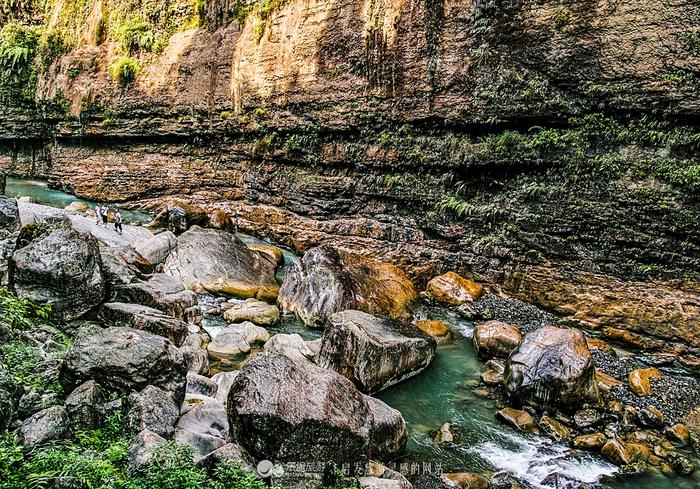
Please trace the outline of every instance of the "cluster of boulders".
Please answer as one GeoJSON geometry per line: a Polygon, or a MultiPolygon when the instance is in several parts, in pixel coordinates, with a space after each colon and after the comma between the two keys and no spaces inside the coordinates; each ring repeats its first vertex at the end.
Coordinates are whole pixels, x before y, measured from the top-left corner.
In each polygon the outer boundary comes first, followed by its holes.
{"type": "Polygon", "coordinates": [[[473,338],[475,351],[486,363],[481,379],[483,383],[503,389],[513,406],[504,407],[495,414],[498,419],[520,431],[545,435],[578,449],[597,451],[607,460],[621,467],[622,473],[635,474],[658,470],[667,475],[680,474],[687,475],[695,470],[689,456],[692,436],[687,426],[678,422],[669,423],[662,411],[651,404],[639,408],[616,400],[613,391],[624,386],[641,398],[649,394],[654,379],[663,376],[656,368],[636,369],[630,373],[627,383],[601,371],[596,366],[591,351],[597,349],[614,356],[614,350],[601,340],[586,338],[579,330],[550,326],[541,327],[523,335],[518,326],[497,321],[489,321],[476,326],[473,338]]]}
{"type": "MultiPolygon", "coordinates": [[[[411,487],[404,478],[372,460],[390,460],[404,453],[408,434],[402,414],[370,395],[418,374],[428,366],[436,354],[436,337],[447,342],[451,333],[445,324],[411,324],[409,306],[416,296],[412,283],[399,268],[326,247],[308,251],[308,260],[296,262],[284,282],[282,295],[274,275],[284,260],[279,249],[268,246],[247,246],[228,231],[201,227],[207,223],[172,205],[160,218],[168,229],[153,235],[154,227],[124,228],[132,243],[107,234],[77,207],[62,211],[27,203],[23,214],[14,199],[0,201],[2,236],[12,244],[6,256],[6,284],[14,293],[52,307],[52,321],[75,339],[64,358],[46,366],[46,375],[68,395],[22,392],[7,374],[0,371],[0,414],[19,412],[18,420],[3,415],[3,429],[14,429],[28,451],[70,437],[75,431],[100,427],[111,413],[121,412],[130,441],[129,464],[134,473],[146,468],[154,446],[169,439],[192,445],[196,462],[212,470],[221,460],[234,459],[253,470],[257,461],[268,458],[276,463],[311,462],[351,464],[367,486],[382,479],[382,487],[411,487]],[[308,342],[297,334],[272,334],[267,330],[281,322],[281,310],[295,312],[311,326],[324,326],[323,338],[308,342]],[[229,324],[212,337],[201,327],[204,315],[218,315],[229,324]],[[206,310],[199,305],[197,293],[232,294],[236,299],[219,298],[206,310]],[[371,467],[369,475],[361,467],[371,467]]],[[[61,332],[47,328],[39,340],[48,346],[61,332]]]]}
{"type": "MultiPolygon", "coordinates": [[[[64,359],[41,365],[47,380],[60,384],[67,395],[21,391],[6,372],[0,371],[0,431],[14,428],[28,450],[68,437],[76,430],[99,427],[110,413],[122,412],[130,439],[129,462],[135,473],[147,467],[152,447],[170,439],[193,446],[195,461],[211,471],[223,460],[236,460],[253,471],[258,461],[269,460],[281,466],[298,462],[349,465],[364,487],[411,488],[407,479],[377,462],[392,460],[404,453],[409,432],[401,414],[372,395],[422,373],[438,354],[437,345],[452,342],[452,327],[436,318],[411,321],[416,298],[454,308],[463,316],[474,317],[473,305],[485,294],[482,286],[451,271],[432,279],[420,295],[401,268],[324,245],[307,251],[301,259],[293,259],[280,287],[275,276],[285,259],[278,247],[245,245],[231,231],[231,219],[221,211],[213,214],[183,203],[170,202],[150,226],[124,230],[131,242],[107,235],[75,208],[64,215],[35,206],[22,208],[12,199],[0,198],[0,277],[17,294],[51,306],[54,321],[76,336],[64,359]],[[271,331],[291,312],[310,328],[323,328],[322,337],[316,340],[271,331]],[[204,317],[220,317],[227,325],[211,336],[202,326],[204,317]],[[201,306],[198,294],[219,294],[207,307],[201,306]]],[[[539,433],[581,449],[595,450],[627,472],[643,472],[651,465],[666,473],[686,474],[695,470],[683,449],[700,441],[699,423],[670,423],[664,413],[652,404],[634,407],[609,398],[623,381],[596,368],[591,349],[613,350],[606,344],[586,337],[578,330],[549,326],[523,331],[517,325],[491,319],[475,326],[473,340],[476,355],[487,363],[482,382],[505,393],[510,404],[497,412],[497,418],[521,431],[539,433]]],[[[648,368],[632,371],[624,383],[639,399],[649,395],[663,372],[648,368]]],[[[287,487],[322,487],[325,475],[271,470],[272,482],[287,487]]],[[[426,486],[488,487],[489,481],[480,474],[448,474],[426,486]]],[[[34,340],[48,350],[60,332],[47,325],[36,332],[34,340]]],[[[446,422],[435,437],[440,442],[459,442],[446,422]]]]}

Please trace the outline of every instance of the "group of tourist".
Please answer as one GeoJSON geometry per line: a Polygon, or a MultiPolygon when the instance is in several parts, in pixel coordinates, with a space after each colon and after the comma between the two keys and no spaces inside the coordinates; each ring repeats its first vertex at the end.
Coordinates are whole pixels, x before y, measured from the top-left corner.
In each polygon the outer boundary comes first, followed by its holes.
{"type": "MultiPolygon", "coordinates": [[[[109,207],[105,204],[96,204],[95,209],[96,221],[96,225],[101,225],[108,226],[109,207]]],[[[114,214],[114,228],[117,233],[122,234],[123,230],[122,225],[123,223],[120,211],[117,207],[114,214]]]]}

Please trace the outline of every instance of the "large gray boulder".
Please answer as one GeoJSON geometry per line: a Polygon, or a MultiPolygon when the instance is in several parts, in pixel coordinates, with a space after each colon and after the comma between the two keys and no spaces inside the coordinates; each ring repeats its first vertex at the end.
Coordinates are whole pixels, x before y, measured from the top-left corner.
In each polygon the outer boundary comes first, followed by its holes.
{"type": "Polygon", "coordinates": [[[213,398],[202,396],[203,402],[196,403],[193,407],[188,407],[188,409],[180,418],[177,423],[177,429],[219,438],[223,440],[227,439],[229,435],[229,423],[227,417],[226,409],[223,403],[213,398]]]}
{"type": "Polygon", "coordinates": [[[16,248],[17,239],[19,232],[3,237],[0,236],[0,286],[5,286],[9,285],[8,268],[9,261],[16,248]]]}
{"type": "Polygon", "coordinates": [[[105,283],[99,249],[97,242],[93,237],[68,228],[59,228],[44,237],[37,239],[14,253],[9,264],[9,277],[10,285],[19,296],[31,299],[38,303],[51,305],[55,318],[66,320],[76,319],[100,304],[105,296],[105,283]]]}
{"type": "Polygon", "coordinates": [[[127,327],[112,327],[103,329],[92,325],[81,327],[76,337],[73,346],[67,353],[61,374],[61,383],[67,387],[74,387],[92,378],[105,389],[129,395],[132,391],[139,391],[149,385],[154,385],[169,393],[178,404],[182,401],[185,390],[187,369],[181,352],[171,341],[161,336],[127,327]]]}
{"type": "Polygon", "coordinates": [[[113,300],[116,296],[118,289],[123,286],[145,278],[153,273],[153,266],[131,247],[127,246],[112,246],[104,244],[100,244],[100,254],[107,285],[107,300],[113,300]]]}
{"type": "Polygon", "coordinates": [[[183,321],[172,316],[167,315],[156,309],[138,304],[113,302],[104,304],[100,309],[99,318],[106,324],[110,326],[128,326],[132,328],[147,331],[167,338],[177,345],[181,345],[188,333],[188,325],[183,321]]]}
{"type": "Polygon", "coordinates": [[[227,408],[232,437],[258,459],[265,459],[281,462],[293,462],[306,461],[345,463],[363,463],[368,459],[370,450],[370,432],[372,413],[364,397],[351,382],[333,371],[321,368],[309,362],[296,360],[277,354],[260,353],[251,358],[241,370],[230,390],[227,408]]]}
{"type": "Polygon", "coordinates": [[[186,310],[197,304],[197,298],[195,293],[185,289],[177,279],[161,273],[156,273],[146,281],[141,281],[129,284],[119,288],[117,294],[117,301],[122,302],[139,304],[151,307],[182,320],[186,319],[186,310]]]}
{"type": "Polygon", "coordinates": [[[305,324],[315,327],[322,327],[329,316],[337,312],[349,309],[355,309],[374,314],[386,315],[397,318],[406,318],[410,316],[408,309],[409,304],[416,299],[416,291],[411,281],[402,270],[393,265],[376,261],[362,256],[346,252],[324,245],[307,251],[301,260],[295,259],[288,267],[279,293],[278,304],[282,310],[296,313],[305,324]]]}
{"type": "Polygon", "coordinates": [[[177,279],[190,290],[199,291],[205,290],[214,293],[223,293],[244,297],[253,297],[263,300],[276,300],[279,288],[275,278],[276,264],[273,258],[267,254],[252,250],[232,234],[226,232],[194,226],[178,237],[176,245],[169,255],[165,263],[164,271],[177,279]]]}
{"type": "Polygon", "coordinates": [[[251,298],[233,306],[225,311],[223,316],[226,321],[230,323],[252,322],[257,325],[268,327],[273,326],[279,322],[280,318],[280,313],[277,306],[266,303],[266,302],[251,298]]]}
{"type": "Polygon", "coordinates": [[[228,401],[228,395],[233,384],[240,371],[234,371],[220,372],[211,377],[211,380],[218,386],[214,397],[223,404],[226,405],[228,401]]]}
{"type": "Polygon", "coordinates": [[[597,403],[600,399],[595,376],[595,369],[585,336],[579,331],[548,326],[526,334],[521,342],[508,359],[504,375],[504,385],[511,398],[520,403],[543,409],[557,407],[566,410],[576,410],[585,402],[597,403]]]}
{"type": "Polygon", "coordinates": [[[480,324],[475,327],[473,337],[473,343],[477,354],[480,358],[485,359],[496,357],[506,358],[519,343],[522,339],[522,335],[518,326],[494,320],[480,324]]]}
{"type": "Polygon", "coordinates": [[[24,421],[18,431],[20,441],[23,445],[25,450],[29,451],[52,442],[61,440],[69,437],[71,433],[68,414],[63,406],[54,406],[35,413],[24,421]]]}
{"type": "Polygon", "coordinates": [[[198,461],[197,465],[206,469],[210,474],[214,472],[217,466],[223,463],[234,463],[252,474],[256,474],[255,463],[246,450],[241,446],[235,443],[228,443],[205,456],[198,461]]]}
{"type": "MultiPolygon", "coordinates": [[[[209,373],[209,359],[207,350],[198,346],[185,344],[179,348],[183,355],[188,372],[192,372],[198,374],[203,374],[205,375],[209,373]]],[[[187,337],[195,337],[191,335],[187,337]]]]}
{"type": "Polygon", "coordinates": [[[133,439],[128,451],[128,465],[131,473],[142,473],[147,469],[153,454],[153,450],[157,447],[166,444],[166,439],[149,430],[143,430],[137,435],[133,439]]]}
{"type": "Polygon", "coordinates": [[[19,212],[16,199],[3,196],[5,195],[0,195],[0,237],[4,235],[13,233],[19,229],[21,225],[19,217],[19,212]]]}
{"type": "Polygon", "coordinates": [[[374,393],[414,376],[426,368],[434,357],[436,349],[436,341],[414,325],[375,316],[359,311],[348,310],[335,314],[329,318],[329,323],[324,332],[320,352],[315,360],[320,366],[334,370],[353,381],[363,393],[374,393]]]}
{"type": "Polygon", "coordinates": [[[398,410],[392,408],[382,401],[370,396],[364,396],[367,402],[371,412],[371,418],[370,439],[371,441],[370,452],[371,457],[382,460],[394,460],[404,453],[406,447],[408,436],[408,432],[406,424],[401,414],[398,410]]]}
{"type": "Polygon", "coordinates": [[[186,393],[205,396],[215,398],[218,390],[218,385],[214,380],[204,376],[196,374],[192,372],[187,372],[187,378],[186,393]]]}
{"type": "Polygon", "coordinates": [[[77,429],[86,430],[96,429],[101,426],[105,416],[105,412],[104,405],[109,401],[105,391],[93,380],[88,380],[72,391],[66,399],[65,403],[65,407],[73,427],[77,429]]]}
{"type": "Polygon", "coordinates": [[[207,350],[210,357],[215,360],[220,360],[230,362],[241,359],[251,351],[251,347],[244,332],[236,329],[225,328],[207,345],[207,350]]]}
{"type": "Polygon", "coordinates": [[[164,438],[172,438],[179,415],[179,409],[169,393],[157,387],[150,385],[137,394],[130,395],[127,400],[127,409],[125,419],[125,429],[133,433],[138,433],[144,430],[148,430],[164,438]]]}
{"type": "Polygon", "coordinates": [[[204,457],[222,447],[226,444],[225,440],[221,438],[203,433],[199,433],[181,429],[176,429],[174,439],[177,444],[186,444],[191,446],[193,450],[193,459],[196,464],[204,457]]]}
{"type": "Polygon", "coordinates": [[[153,265],[164,264],[171,251],[175,246],[177,241],[175,234],[170,231],[166,231],[156,235],[151,238],[135,243],[135,250],[153,265]]]}
{"type": "Polygon", "coordinates": [[[263,350],[270,352],[274,352],[282,354],[294,359],[307,360],[313,360],[315,353],[309,346],[309,345],[298,333],[290,334],[278,333],[270,338],[264,345],[263,350]]]}

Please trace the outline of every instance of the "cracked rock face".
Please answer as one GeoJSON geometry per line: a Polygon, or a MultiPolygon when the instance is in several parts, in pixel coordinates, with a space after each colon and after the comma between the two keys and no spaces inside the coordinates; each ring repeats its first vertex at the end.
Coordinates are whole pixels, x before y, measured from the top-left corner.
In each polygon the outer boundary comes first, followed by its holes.
{"type": "Polygon", "coordinates": [[[127,325],[133,328],[150,332],[168,338],[177,346],[181,345],[188,333],[188,324],[181,320],[163,313],[156,309],[138,304],[133,304],[114,302],[102,304],[99,315],[100,319],[110,326],[118,326],[127,325]]]}
{"type": "MultiPolygon", "coordinates": [[[[75,116],[86,93],[94,94],[106,109],[77,126],[67,119],[48,120],[1,110],[0,166],[17,175],[42,175],[52,184],[93,200],[143,200],[156,210],[171,196],[191,196],[194,205],[214,205],[240,221],[239,229],[303,251],[325,243],[401,265],[418,282],[448,270],[477,277],[479,281],[574,319],[579,325],[601,327],[601,334],[636,347],[657,349],[700,359],[697,224],[700,211],[695,191],[649,174],[638,178],[631,172],[607,178],[593,172],[580,175],[550,159],[552,151],[539,152],[529,160],[487,151],[491,145],[480,141],[486,131],[498,139],[537,128],[558,129],[572,118],[602,115],[623,119],[632,114],[680,129],[700,113],[700,102],[687,78],[700,70],[694,37],[700,5],[692,0],[620,2],[594,7],[551,0],[535,2],[374,3],[363,9],[350,0],[318,4],[289,0],[259,32],[249,22],[174,33],[166,51],[154,58],[129,88],[118,87],[109,76],[111,49],[89,44],[66,54],[53,72],[40,76],[38,98],[49,101],[59,93],[72,102],[75,116]],[[493,222],[477,214],[435,220],[436,204],[455,190],[455,180],[468,190],[463,197],[477,209],[497,209],[493,222]],[[96,67],[74,78],[68,72],[78,66],[96,67]],[[278,138],[262,149],[261,131],[278,138]],[[543,260],[530,260],[530,251],[543,254],[543,260]],[[181,115],[197,112],[196,120],[181,115]]],[[[670,167],[695,161],[679,147],[631,142],[612,149],[610,157],[622,164],[670,155],[670,167]]],[[[582,148],[591,162],[599,157],[599,143],[582,148]]]]}
{"type": "Polygon", "coordinates": [[[67,354],[61,375],[61,383],[67,387],[76,386],[87,380],[93,380],[109,391],[128,394],[135,390],[139,391],[149,385],[153,385],[168,393],[178,405],[185,394],[187,368],[182,354],[174,344],[164,337],[127,327],[117,327],[101,328],[94,326],[85,326],[79,330],[72,347],[67,354]]]}
{"type": "Polygon", "coordinates": [[[417,375],[428,366],[434,357],[436,349],[436,341],[414,325],[378,317],[359,311],[350,310],[337,313],[330,317],[322,339],[321,348],[316,361],[320,366],[334,370],[351,380],[365,393],[374,393],[417,375]]]}
{"type": "Polygon", "coordinates": [[[322,246],[308,250],[300,260],[295,260],[288,268],[281,288],[278,303],[282,309],[296,313],[308,326],[322,326],[332,314],[348,309],[355,309],[375,314],[383,314],[395,317],[405,317],[409,315],[408,306],[416,297],[416,292],[411,281],[403,271],[394,265],[384,263],[355,254],[341,251],[329,246],[322,246]]]}
{"type": "Polygon", "coordinates": [[[232,384],[227,403],[228,417],[233,438],[258,459],[264,458],[282,462],[288,461],[363,462],[368,459],[371,445],[371,411],[364,397],[351,382],[333,371],[318,367],[310,362],[272,353],[262,353],[250,358],[232,384]]]}
{"type": "Polygon", "coordinates": [[[553,406],[566,410],[577,410],[584,402],[599,403],[599,395],[592,358],[583,334],[577,330],[547,326],[525,335],[522,341],[508,359],[504,376],[504,386],[511,397],[519,402],[531,405],[541,409],[546,409],[553,406]]]}
{"type": "Polygon", "coordinates": [[[64,320],[76,319],[97,306],[105,297],[105,283],[98,244],[94,238],[71,229],[56,229],[47,236],[37,239],[14,253],[9,266],[10,285],[19,295],[33,300],[38,303],[50,305],[55,316],[64,320]]]}

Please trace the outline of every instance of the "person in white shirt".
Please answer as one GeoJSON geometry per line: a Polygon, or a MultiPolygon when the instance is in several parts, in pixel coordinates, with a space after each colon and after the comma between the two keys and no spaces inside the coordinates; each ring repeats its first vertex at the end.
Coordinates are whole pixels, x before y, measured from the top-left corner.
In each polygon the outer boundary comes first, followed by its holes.
{"type": "Polygon", "coordinates": [[[114,217],[114,223],[115,231],[116,231],[121,235],[123,231],[122,224],[122,218],[119,210],[117,207],[114,217]]]}
{"type": "Polygon", "coordinates": [[[96,225],[100,225],[102,221],[102,216],[100,204],[96,204],[95,209],[96,221],[96,225]]]}

